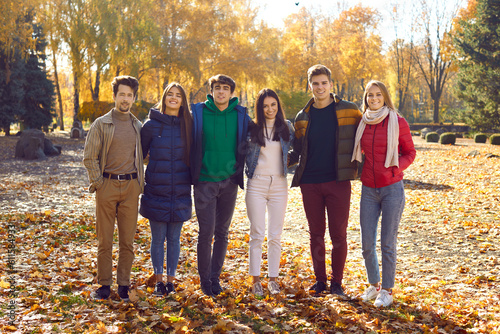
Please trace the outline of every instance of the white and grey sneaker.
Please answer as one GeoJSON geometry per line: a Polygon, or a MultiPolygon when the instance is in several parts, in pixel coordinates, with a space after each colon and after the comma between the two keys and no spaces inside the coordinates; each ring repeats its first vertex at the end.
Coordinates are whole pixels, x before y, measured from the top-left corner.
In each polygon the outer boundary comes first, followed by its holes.
{"type": "Polygon", "coordinates": [[[257,282],[252,285],[252,293],[257,296],[259,297],[263,297],[264,294],[263,289],[263,288],[260,282],[257,282]]]}
{"type": "Polygon", "coordinates": [[[381,290],[376,299],[374,303],[374,306],[379,307],[386,307],[390,306],[393,302],[393,299],[392,292],[390,292],[386,290],[381,290]]]}
{"type": "Polygon", "coordinates": [[[370,300],[375,299],[379,294],[381,289],[380,284],[378,287],[371,285],[358,297],[363,301],[366,302],[370,300]]]}
{"type": "Polygon", "coordinates": [[[269,281],[268,286],[269,293],[273,295],[281,293],[280,292],[280,288],[279,284],[275,281],[269,281]]]}

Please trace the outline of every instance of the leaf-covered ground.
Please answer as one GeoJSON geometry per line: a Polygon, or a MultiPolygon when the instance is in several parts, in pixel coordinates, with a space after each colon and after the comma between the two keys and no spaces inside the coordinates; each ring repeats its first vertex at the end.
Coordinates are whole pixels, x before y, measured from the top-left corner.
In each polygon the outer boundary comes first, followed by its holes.
{"type": "Polygon", "coordinates": [[[165,298],[153,297],[149,251],[150,233],[147,221],[140,218],[136,238],[136,259],[133,266],[131,303],[121,302],[115,292],[107,302],[93,302],[88,296],[96,287],[96,243],[93,210],[93,195],[86,193],[87,179],[81,161],[84,141],[70,139],[64,134],[51,135],[53,142],[63,145],[63,155],[42,161],[32,162],[12,159],[17,137],[0,137],[0,241],[0,332],[35,333],[253,333],[500,333],[500,177],[499,158],[487,157],[488,152],[500,156],[500,147],[459,139],[455,147],[426,143],[416,136],[417,158],[405,174],[406,206],[400,229],[398,262],[394,304],[386,309],[375,309],[371,303],[363,303],[353,298],[365,289],[366,278],[361,255],[358,218],[360,181],[353,182],[351,217],[348,233],[349,251],[343,284],[351,300],[338,300],[330,295],[315,297],[307,291],[314,281],[308,246],[307,228],[298,188],[291,189],[284,233],[280,280],[283,292],[275,297],[256,298],[251,294],[248,273],[248,222],[241,190],[231,229],[230,244],[221,280],[227,289],[219,298],[209,298],[201,294],[196,267],[197,217],[185,224],[182,235],[181,259],[177,279],[177,293],[165,298]],[[474,150],[479,152],[475,157],[467,154],[474,150]]]}

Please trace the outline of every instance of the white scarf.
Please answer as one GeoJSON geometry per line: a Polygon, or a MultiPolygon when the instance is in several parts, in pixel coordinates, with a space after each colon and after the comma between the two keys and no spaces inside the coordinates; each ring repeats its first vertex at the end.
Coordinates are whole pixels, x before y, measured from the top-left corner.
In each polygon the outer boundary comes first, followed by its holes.
{"type": "Polygon", "coordinates": [[[383,107],[375,111],[368,109],[365,111],[360,122],[356,133],[354,149],[351,162],[352,161],[356,160],[360,162],[362,161],[361,147],[360,142],[367,123],[370,125],[378,124],[388,116],[387,151],[384,167],[387,168],[391,166],[399,167],[399,154],[398,150],[399,140],[399,125],[396,111],[384,106],[383,107]]]}

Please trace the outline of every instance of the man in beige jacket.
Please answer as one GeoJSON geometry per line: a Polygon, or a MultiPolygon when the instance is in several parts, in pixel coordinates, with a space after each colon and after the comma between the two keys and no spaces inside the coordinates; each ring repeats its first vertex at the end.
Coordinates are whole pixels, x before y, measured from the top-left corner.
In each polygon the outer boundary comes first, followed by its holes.
{"type": "Polygon", "coordinates": [[[138,199],[143,190],[144,180],[143,159],[140,138],[141,123],[130,111],[132,105],[136,99],[139,84],[136,78],[128,76],[114,77],[112,84],[115,106],[111,111],[95,120],[88,133],[85,145],[83,162],[87,170],[90,183],[89,192],[96,192],[96,232],[98,240],[97,269],[97,276],[98,282],[101,286],[91,294],[92,299],[101,300],[107,299],[110,295],[110,287],[113,282],[112,273],[113,262],[112,257],[113,235],[116,221],[118,226],[119,248],[119,255],[117,269],[118,294],[122,300],[129,301],[129,294],[130,276],[134,254],[133,243],[137,225],[138,207],[138,199]]]}

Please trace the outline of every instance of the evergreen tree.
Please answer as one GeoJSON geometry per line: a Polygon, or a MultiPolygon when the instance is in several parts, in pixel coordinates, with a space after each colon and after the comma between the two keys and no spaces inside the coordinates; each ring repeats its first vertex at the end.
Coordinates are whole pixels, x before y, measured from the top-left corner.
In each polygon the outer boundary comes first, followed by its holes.
{"type": "Polygon", "coordinates": [[[10,69],[11,73],[9,83],[6,79],[5,62],[6,61],[4,53],[0,51],[0,128],[3,129],[6,135],[10,135],[10,125],[18,120],[21,111],[20,102],[24,96],[24,91],[22,83],[20,79],[20,69],[23,65],[22,58],[18,55],[15,61],[10,64],[10,69]]]}
{"type": "Polygon", "coordinates": [[[467,123],[479,129],[500,128],[500,0],[477,0],[476,16],[459,20],[456,34],[454,38],[454,43],[456,50],[459,69],[455,87],[456,96],[465,102],[469,110],[464,116],[467,123]]]}
{"type": "Polygon", "coordinates": [[[52,123],[52,119],[55,115],[54,104],[55,88],[53,83],[48,77],[45,65],[46,57],[45,53],[46,41],[41,26],[35,25],[33,28],[34,36],[37,40],[36,49],[31,51],[29,56],[23,67],[24,96],[21,102],[21,113],[20,117],[26,127],[39,129],[44,126],[48,126],[52,123]]]}
{"type": "MultiPolygon", "coordinates": [[[[29,55],[23,57],[20,51],[15,51],[13,59],[10,60],[10,76],[8,81],[4,65],[8,57],[0,50],[0,126],[8,136],[10,133],[10,125],[22,120],[27,128],[40,128],[48,125],[52,122],[53,110],[54,85],[48,77],[45,67],[45,59],[46,61],[45,49],[46,43],[41,26],[33,25],[33,37],[36,41],[36,45],[34,49],[24,51],[29,55]]],[[[30,14],[23,18],[29,22],[33,22],[33,16],[30,14]]]]}

